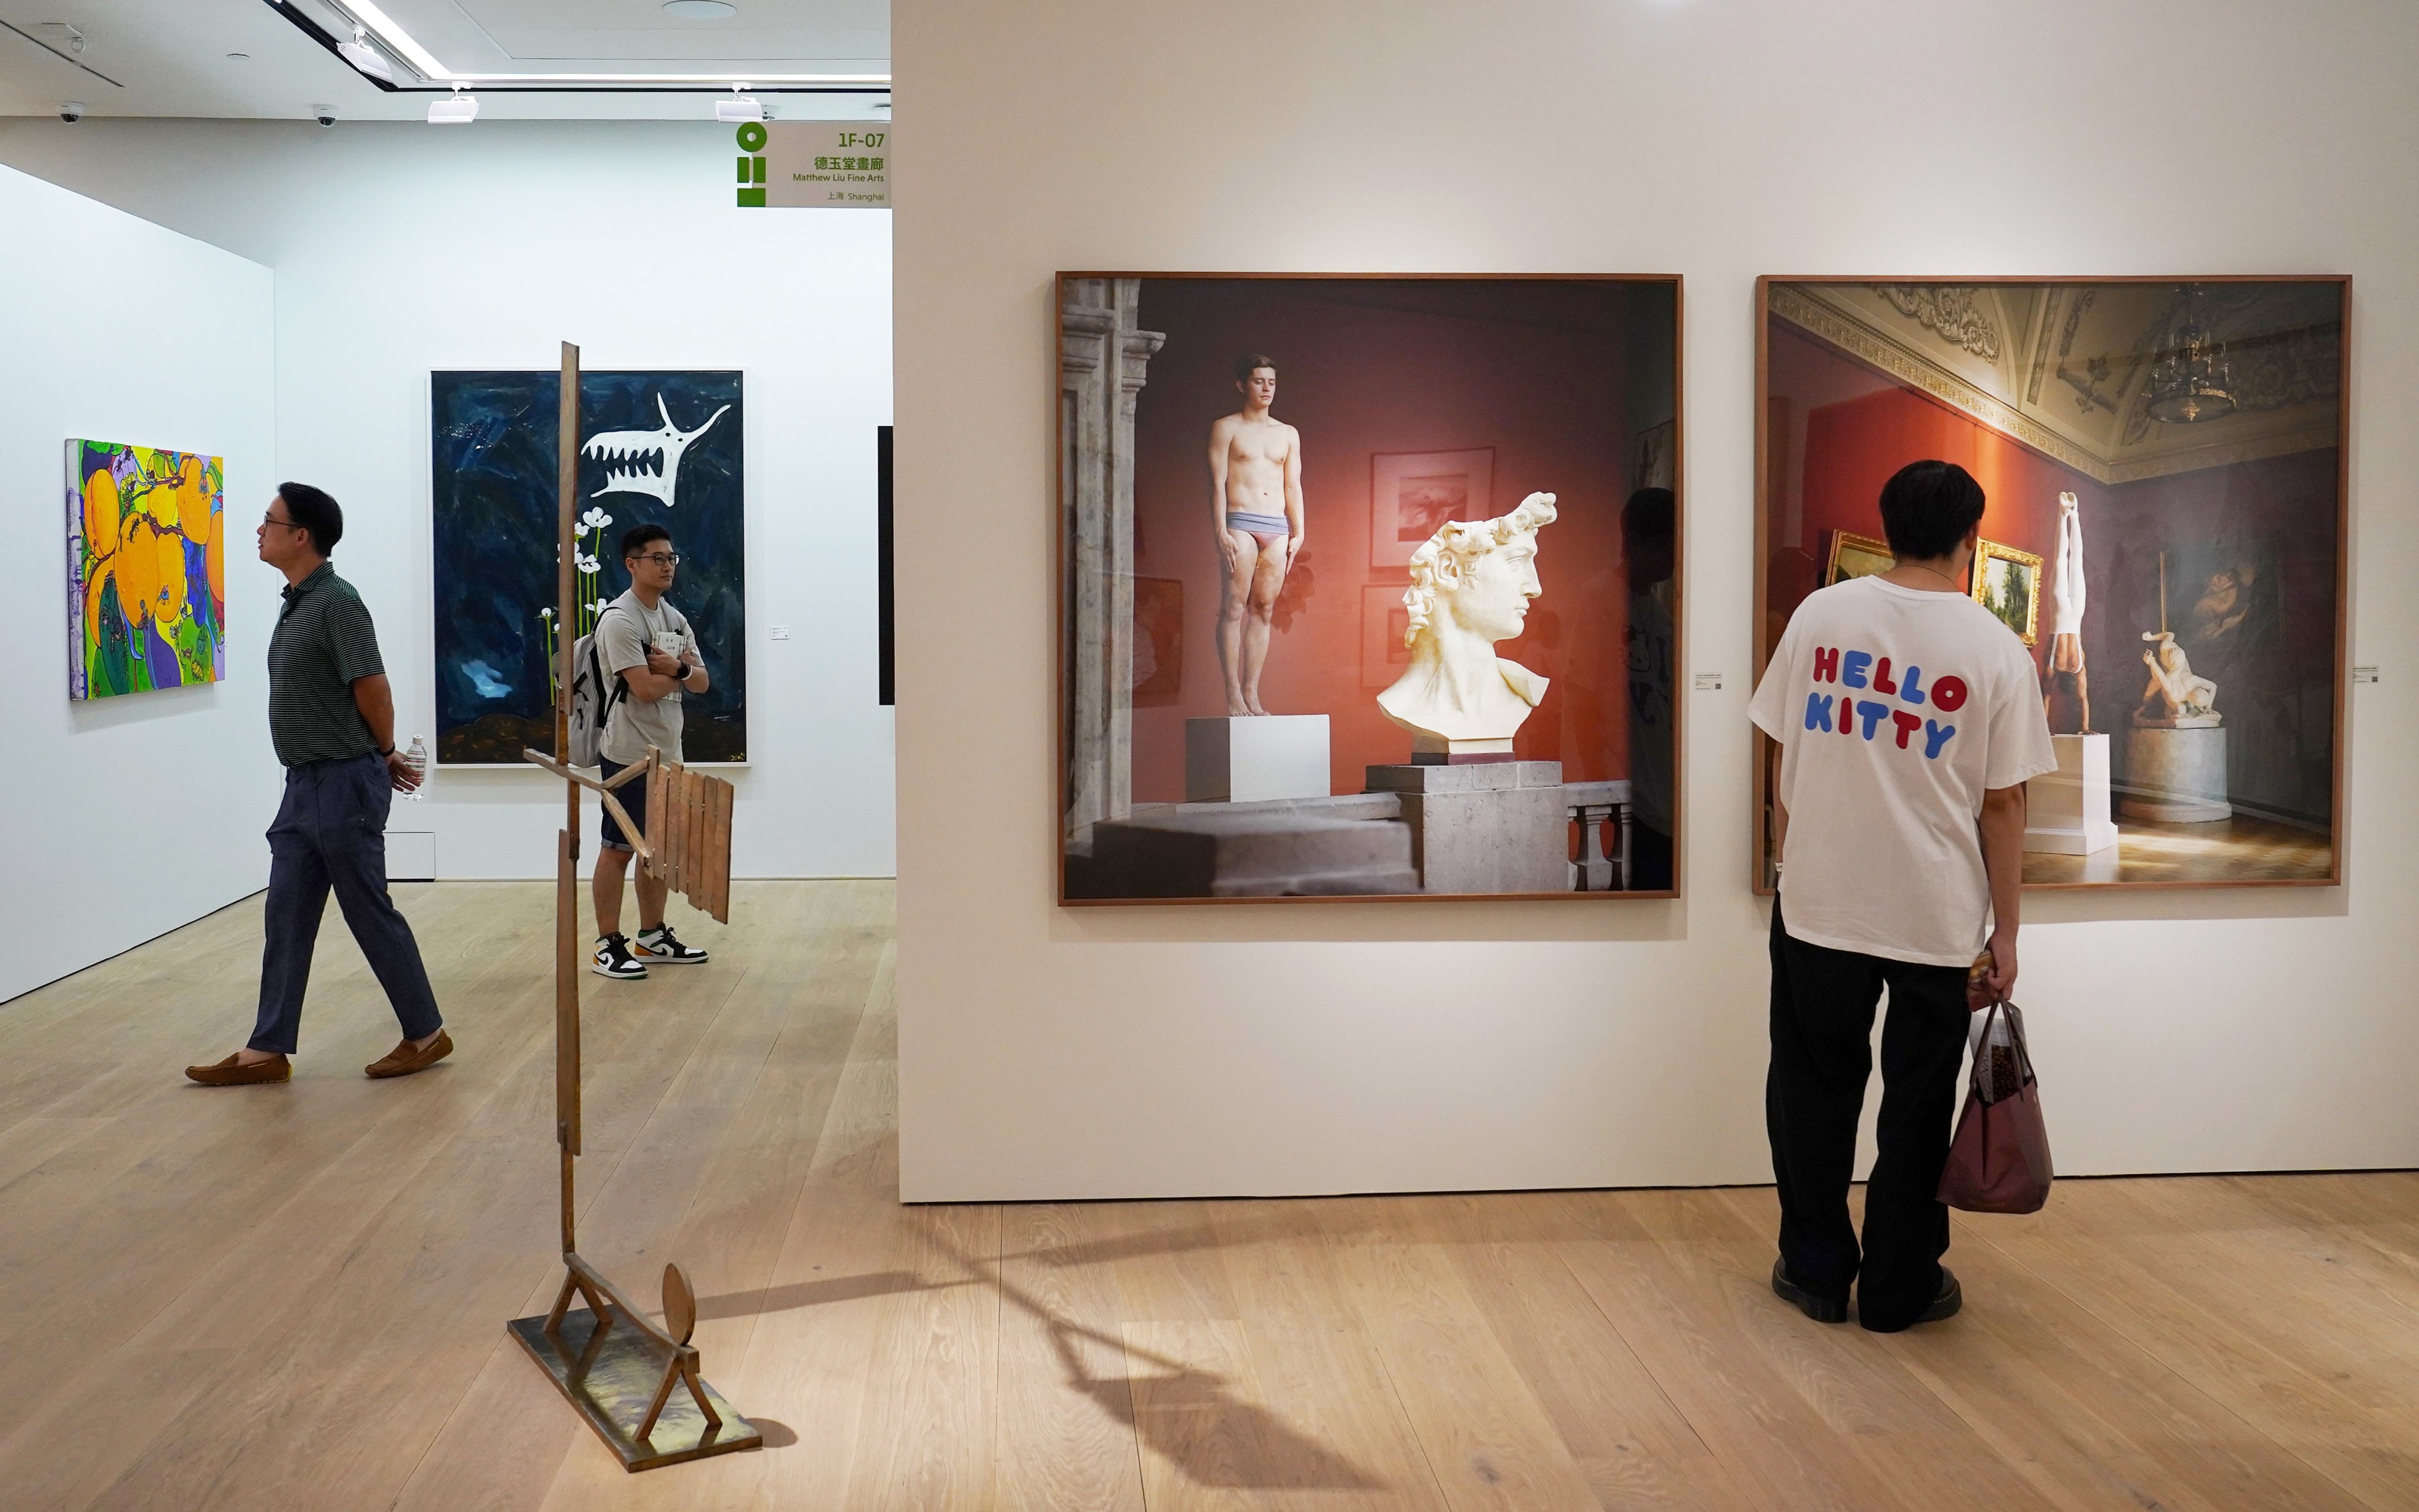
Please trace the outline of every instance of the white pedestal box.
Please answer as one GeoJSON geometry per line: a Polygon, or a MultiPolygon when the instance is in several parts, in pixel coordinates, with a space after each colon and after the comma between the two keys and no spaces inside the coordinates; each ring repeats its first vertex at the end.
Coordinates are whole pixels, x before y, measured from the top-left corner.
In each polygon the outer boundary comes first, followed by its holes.
{"type": "Polygon", "coordinates": [[[1245,802],[1328,796],[1331,791],[1329,717],[1324,715],[1187,718],[1186,723],[1186,802],[1245,802]]]}
{"type": "Polygon", "coordinates": [[[2078,856],[2092,855],[2117,846],[2119,835],[2112,820],[2109,738],[2105,733],[2053,735],[2052,740],[2058,765],[2057,771],[2031,779],[2027,784],[2028,821],[2024,848],[2028,851],[2078,856]]]}

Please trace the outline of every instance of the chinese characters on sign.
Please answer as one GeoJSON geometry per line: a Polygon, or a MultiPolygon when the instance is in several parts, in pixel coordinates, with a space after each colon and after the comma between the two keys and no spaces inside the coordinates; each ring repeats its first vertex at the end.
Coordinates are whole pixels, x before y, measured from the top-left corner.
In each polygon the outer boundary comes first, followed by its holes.
{"type": "Polygon", "coordinates": [[[888,123],[820,122],[747,123],[738,128],[737,204],[743,208],[888,208],[890,205],[887,173],[891,156],[891,129],[888,123]]]}

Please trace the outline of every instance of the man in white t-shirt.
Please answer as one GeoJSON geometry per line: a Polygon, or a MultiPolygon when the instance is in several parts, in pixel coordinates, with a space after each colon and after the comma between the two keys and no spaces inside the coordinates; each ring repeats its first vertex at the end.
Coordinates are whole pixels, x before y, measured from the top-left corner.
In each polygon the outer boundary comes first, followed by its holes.
{"type": "Polygon", "coordinates": [[[1937,1199],[1968,1026],[1967,968],[1987,947],[1989,992],[2004,996],[2015,980],[2026,779],[2056,768],[2032,658],[2018,638],[1966,593],[1985,494],[1962,467],[1924,460],[1903,468],[1883,488],[1879,507],[1896,563],[1890,571],[1816,591],[1795,612],[1751,701],[1750,717],[1780,747],[1776,803],[1783,867],[1771,926],[1771,1055],[1765,1110],[1782,1214],[1773,1289],[1820,1321],[1844,1320],[1853,1283],[1864,1328],[1888,1333],[1954,1314],[1963,1300],[1956,1279],[1939,1261],[1949,1242],[1947,1210],[1937,1199]],[[1871,1068],[1872,1019],[1885,985],[1890,1005],[1882,1041],[1883,1096],[1861,1252],[1846,1208],[1857,1124],[1871,1068]]]}
{"type": "MultiPolygon", "coordinates": [[[[651,746],[670,761],[682,759],[683,692],[702,694],[712,686],[688,621],[666,599],[681,559],[666,528],[647,523],[624,532],[620,547],[632,587],[603,610],[593,630],[604,667],[622,683],[622,696],[609,708],[599,747],[601,778],[609,780],[625,767],[643,762],[651,746]]],[[[607,810],[600,825],[600,845],[592,884],[599,933],[591,970],[613,980],[643,980],[650,964],[703,964],[709,953],[680,941],[664,920],[668,886],[641,868],[637,882],[639,931],[635,944],[620,932],[623,883],[634,852],[618,822],[607,810]]],[[[644,779],[634,779],[615,791],[616,797],[642,831],[647,824],[644,779]]]]}

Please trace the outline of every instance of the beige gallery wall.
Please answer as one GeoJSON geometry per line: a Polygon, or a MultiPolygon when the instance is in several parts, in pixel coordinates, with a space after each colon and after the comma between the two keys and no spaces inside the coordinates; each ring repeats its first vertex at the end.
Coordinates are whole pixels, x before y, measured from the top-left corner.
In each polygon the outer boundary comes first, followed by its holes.
{"type": "Polygon", "coordinates": [[[901,1169],[910,1201],[1768,1180],[1761,1117],[1766,906],[1747,888],[1753,279],[1762,272],[1950,275],[2343,271],[2354,274],[2353,659],[2383,670],[2350,705],[2348,885],[2337,889],[2038,895],[2028,903],[2024,986],[2061,1167],[2070,1173],[2419,1165],[2418,1021],[2408,943],[2419,814],[2410,771],[2416,441],[2399,397],[2419,390],[2419,216],[2411,175],[2419,115],[2401,70],[2419,51],[2419,10],[2385,3],[2286,15],[2251,0],[2112,8],[2058,0],[2020,8],[1737,0],[1169,5],[1073,0],[1043,7],[901,0],[893,8],[901,132],[896,216],[901,1169]],[[1056,269],[1684,273],[1687,671],[1724,675],[1687,703],[1685,896],[1680,902],[1056,908],[1051,693],[1052,276],[1056,269]]]}

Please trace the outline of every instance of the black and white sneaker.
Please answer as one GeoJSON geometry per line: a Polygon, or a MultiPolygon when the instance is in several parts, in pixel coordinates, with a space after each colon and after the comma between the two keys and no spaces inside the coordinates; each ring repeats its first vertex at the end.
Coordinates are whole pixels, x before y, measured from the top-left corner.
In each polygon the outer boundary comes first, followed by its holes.
{"type": "Polygon", "coordinates": [[[648,976],[647,965],[633,953],[626,936],[618,933],[600,938],[592,959],[592,969],[596,975],[618,980],[642,980],[648,976]]]}
{"type": "Polygon", "coordinates": [[[678,940],[670,925],[641,932],[631,953],[639,962],[649,964],[703,964],[710,958],[706,949],[690,947],[678,940]]]}

